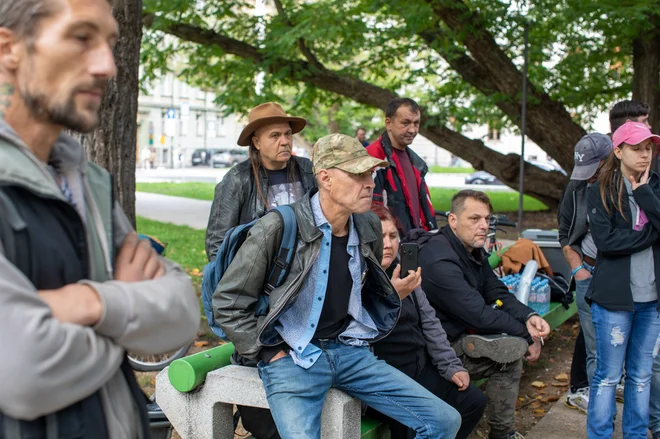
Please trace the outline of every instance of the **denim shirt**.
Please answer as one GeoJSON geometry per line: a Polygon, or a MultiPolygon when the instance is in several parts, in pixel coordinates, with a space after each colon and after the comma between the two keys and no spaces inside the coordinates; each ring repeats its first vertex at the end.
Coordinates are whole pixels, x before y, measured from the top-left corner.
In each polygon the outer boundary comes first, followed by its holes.
{"type": "MultiPolygon", "coordinates": [[[[302,285],[299,295],[288,310],[283,313],[274,327],[291,349],[290,355],[297,365],[306,369],[312,366],[317,360],[322,352],[320,348],[310,343],[314,336],[323,307],[328,281],[332,234],[332,227],[322,213],[318,192],[310,199],[315,223],[323,235],[319,254],[302,285]]],[[[361,294],[363,269],[366,265],[360,252],[360,241],[351,215],[349,219],[349,234],[347,250],[350,257],[349,268],[353,282],[347,313],[353,318],[345,331],[339,335],[339,341],[347,345],[364,346],[368,344],[367,340],[374,338],[379,334],[376,325],[363,307],[361,294]]]]}

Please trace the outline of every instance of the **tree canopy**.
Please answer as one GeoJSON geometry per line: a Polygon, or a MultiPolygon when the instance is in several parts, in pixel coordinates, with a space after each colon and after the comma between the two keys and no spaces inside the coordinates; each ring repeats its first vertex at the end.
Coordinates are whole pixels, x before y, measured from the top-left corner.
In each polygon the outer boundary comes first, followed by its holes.
{"type": "MultiPolygon", "coordinates": [[[[412,96],[424,107],[421,134],[452,153],[493,174],[512,188],[518,187],[519,157],[514,154],[504,155],[486,147],[480,139],[470,139],[460,133],[470,125],[487,123],[497,128],[518,130],[521,122],[522,59],[524,22],[530,23],[527,135],[568,171],[572,168],[574,143],[589,130],[595,116],[617,100],[632,97],[648,102],[652,108],[652,122],[660,121],[660,0],[635,1],[539,0],[530,4],[525,15],[515,3],[489,0],[327,0],[304,2],[292,0],[269,0],[264,8],[257,8],[254,1],[144,0],[144,26],[142,60],[148,78],[170,70],[199,86],[215,91],[228,112],[242,112],[267,100],[277,100],[311,120],[327,118],[332,109],[362,117],[382,108],[395,96],[412,96]],[[255,87],[255,78],[263,78],[261,88],[255,87]]],[[[525,192],[554,207],[560,199],[567,178],[556,172],[549,172],[526,166],[525,192]]]]}

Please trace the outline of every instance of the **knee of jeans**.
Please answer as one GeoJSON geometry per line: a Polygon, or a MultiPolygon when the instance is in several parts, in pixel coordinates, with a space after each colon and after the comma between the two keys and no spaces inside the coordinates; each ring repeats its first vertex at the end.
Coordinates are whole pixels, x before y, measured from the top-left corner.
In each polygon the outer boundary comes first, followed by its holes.
{"type": "Polygon", "coordinates": [[[432,428],[432,437],[437,438],[440,432],[446,432],[447,434],[441,437],[454,437],[460,428],[462,420],[460,413],[455,409],[449,405],[445,405],[443,411],[436,411],[437,415],[434,421],[434,425],[432,428]]]}
{"type": "MultiPolygon", "coordinates": [[[[657,360],[658,355],[660,352],[660,334],[659,334],[656,340],[652,353],[653,358],[657,360]]],[[[658,361],[655,361],[656,365],[660,364],[658,361]]]]}
{"type": "Polygon", "coordinates": [[[597,387],[597,391],[596,396],[601,396],[603,390],[608,387],[613,388],[621,381],[622,375],[620,372],[618,376],[612,377],[607,377],[600,379],[594,376],[592,383],[593,387],[597,387]]]}

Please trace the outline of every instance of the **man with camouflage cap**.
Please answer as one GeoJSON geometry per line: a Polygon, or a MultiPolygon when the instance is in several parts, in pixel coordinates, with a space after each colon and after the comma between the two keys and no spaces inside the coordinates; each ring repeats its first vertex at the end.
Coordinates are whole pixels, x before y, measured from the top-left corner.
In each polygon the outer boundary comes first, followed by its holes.
{"type": "Polygon", "coordinates": [[[398,370],[377,359],[368,348],[368,344],[384,338],[397,322],[400,312],[400,298],[380,264],[383,248],[381,224],[376,215],[369,211],[374,187],[372,172],[376,166],[387,166],[387,162],[371,157],[357,140],[346,135],[334,134],[322,138],[314,144],[313,163],[318,186],[293,205],[298,225],[298,246],[289,274],[282,286],[272,290],[268,315],[264,318],[254,317],[254,308],[267,273],[279,246],[282,224],[276,213],[267,214],[255,224],[217,287],[213,299],[215,318],[242,356],[259,360],[258,368],[280,436],[287,439],[320,437],[321,413],[325,396],[330,388],[340,389],[415,430],[418,438],[454,438],[462,420],[458,412],[398,370]]]}

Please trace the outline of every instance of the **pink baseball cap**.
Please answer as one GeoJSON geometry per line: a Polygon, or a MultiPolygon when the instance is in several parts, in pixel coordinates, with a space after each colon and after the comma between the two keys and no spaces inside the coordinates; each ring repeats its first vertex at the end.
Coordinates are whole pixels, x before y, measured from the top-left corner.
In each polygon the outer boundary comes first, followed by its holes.
{"type": "Polygon", "coordinates": [[[631,145],[636,145],[647,139],[651,139],[652,142],[656,144],[660,144],[660,136],[651,133],[650,129],[644,124],[637,122],[628,121],[616,130],[612,136],[613,146],[617,147],[624,143],[631,145]]]}

